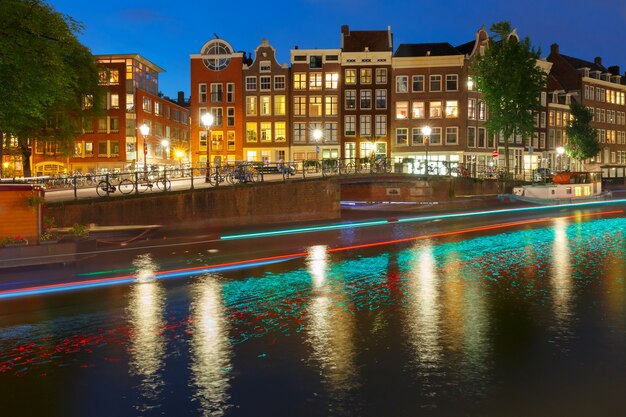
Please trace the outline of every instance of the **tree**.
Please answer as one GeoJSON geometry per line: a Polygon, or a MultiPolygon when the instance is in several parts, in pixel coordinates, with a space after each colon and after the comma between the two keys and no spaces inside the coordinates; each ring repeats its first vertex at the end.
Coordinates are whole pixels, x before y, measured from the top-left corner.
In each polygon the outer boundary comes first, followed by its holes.
{"type": "Polygon", "coordinates": [[[510,22],[500,22],[492,25],[490,29],[493,34],[489,41],[484,53],[476,56],[470,67],[470,73],[474,79],[478,90],[482,93],[489,112],[489,118],[485,124],[489,134],[501,134],[504,140],[505,154],[505,169],[509,174],[509,141],[516,136],[521,136],[525,143],[527,138],[532,137],[534,132],[534,113],[540,110],[540,92],[544,87],[546,78],[545,74],[537,64],[541,51],[532,47],[528,36],[521,41],[515,32],[511,32],[510,22]]]}
{"type": "Polygon", "coordinates": [[[581,162],[592,157],[598,155],[601,149],[597,136],[597,131],[592,128],[590,124],[593,118],[593,113],[583,105],[573,100],[570,105],[570,112],[573,118],[572,122],[566,127],[566,133],[568,138],[568,142],[564,147],[566,152],[570,158],[577,160],[581,162]]]}
{"type": "Polygon", "coordinates": [[[30,176],[30,158],[33,138],[56,142],[68,156],[72,148],[72,140],[79,131],[81,117],[88,117],[99,111],[103,90],[98,86],[99,74],[94,58],[89,49],[82,45],[75,36],[83,27],[70,17],[57,12],[42,0],[3,0],[0,4],[0,96],[2,100],[0,107],[0,139],[15,138],[24,163],[24,175],[30,176]],[[82,108],[86,96],[93,97],[94,106],[87,109],[82,108]]]}

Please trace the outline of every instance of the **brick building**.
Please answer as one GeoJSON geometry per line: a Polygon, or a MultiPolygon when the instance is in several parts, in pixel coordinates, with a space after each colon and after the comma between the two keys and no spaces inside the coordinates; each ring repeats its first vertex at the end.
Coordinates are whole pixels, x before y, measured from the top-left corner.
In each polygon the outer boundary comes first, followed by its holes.
{"type": "Polygon", "coordinates": [[[338,158],[341,152],[339,132],[341,128],[341,113],[339,103],[341,95],[341,88],[339,80],[341,68],[341,49],[313,49],[305,50],[296,48],[291,50],[291,102],[292,108],[291,119],[292,123],[291,160],[297,161],[315,159],[338,158]],[[321,137],[315,138],[315,131],[322,132],[321,137]]]}
{"type": "Polygon", "coordinates": [[[191,77],[190,111],[191,123],[191,158],[194,166],[204,167],[209,159],[212,164],[215,160],[232,162],[243,159],[244,117],[244,108],[242,74],[246,58],[243,52],[235,52],[230,44],[222,39],[215,38],[204,44],[199,54],[190,55],[191,77]],[[214,117],[214,123],[210,130],[210,137],[207,142],[207,130],[200,120],[204,112],[211,112],[214,117]]]}
{"type": "MultiPolygon", "coordinates": [[[[605,67],[600,57],[596,57],[593,62],[561,54],[557,44],[553,44],[547,60],[552,63],[551,77],[549,86],[550,90],[566,95],[579,102],[593,112],[594,116],[592,127],[596,129],[601,147],[601,151],[599,155],[591,160],[592,165],[587,168],[604,166],[607,170],[613,167],[626,164],[626,108],[626,88],[618,66],[605,67]]],[[[554,110],[555,124],[559,122],[557,116],[559,110],[554,110]]]]}
{"type": "Polygon", "coordinates": [[[341,128],[342,158],[351,158],[389,157],[391,152],[390,142],[391,88],[392,69],[393,37],[389,26],[387,30],[377,31],[352,31],[345,24],[341,29],[341,68],[342,72],[341,83],[341,110],[343,114],[343,130],[341,128]]]}
{"type": "MultiPolygon", "coordinates": [[[[72,172],[89,173],[116,172],[134,169],[143,169],[144,161],[149,166],[170,167],[189,161],[189,113],[181,93],[177,102],[158,96],[158,77],[164,70],[138,54],[96,55],[97,64],[100,69],[100,84],[106,86],[107,91],[104,104],[105,114],[95,119],[86,119],[82,121],[82,132],[74,141],[74,145],[70,155],[62,155],[56,144],[38,140],[34,140],[33,161],[33,174],[38,175],[72,172]],[[144,138],[137,127],[145,123],[150,129],[148,135],[144,138]]],[[[86,105],[90,105],[87,99],[86,105]]]]}
{"type": "Polygon", "coordinates": [[[288,64],[280,65],[276,59],[276,51],[266,39],[256,48],[254,61],[243,67],[245,114],[245,139],[243,153],[243,159],[253,161],[275,162],[281,160],[288,160],[290,155],[289,151],[290,131],[289,126],[290,104],[289,98],[290,84],[290,72],[288,64]]]}

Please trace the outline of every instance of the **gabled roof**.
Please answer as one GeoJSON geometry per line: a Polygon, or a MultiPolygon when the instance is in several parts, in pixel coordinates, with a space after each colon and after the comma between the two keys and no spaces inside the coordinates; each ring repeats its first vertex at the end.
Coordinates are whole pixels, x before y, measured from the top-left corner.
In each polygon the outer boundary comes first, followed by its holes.
{"type": "Polygon", "coordinates": [[[561,54],[559,54],[563,59],[567,61],[570,65],[577,69],[582,68],[588,68],[592,71],[608,72],[608,70],[602,65],[597,64],[593,62],[587,61],[577,58],[568,56],[561,54]]]}
{"type": "Polygon", "coordinates": [[[384,30],[373,30],[369,31],[350,31],[347,33],[343,34],[343,52],[363,52],[367,47],[370,52],[391,52],[393,47],[390,43],[390,35],[388,31],[384,30]]]}
{"type": "Polygon", "coordinates": [[[445,42],[446,43],[432,43],[410,44],[400,44],[393,56],[396,57],[410,57],[433,56],[443,56],[464,55],[460,51],[455,48],[449,43],[445,42]]]}

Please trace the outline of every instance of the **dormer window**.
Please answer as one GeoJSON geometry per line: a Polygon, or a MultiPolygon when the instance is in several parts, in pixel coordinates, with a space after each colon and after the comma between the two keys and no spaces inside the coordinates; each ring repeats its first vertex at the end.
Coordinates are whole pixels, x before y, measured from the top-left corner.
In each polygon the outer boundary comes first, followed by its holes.
{"type": "Polygon", "coordinates": [[[589,68],[579,68],[578,70],[580,74],[584,77],[589,77],[589,68]]]}

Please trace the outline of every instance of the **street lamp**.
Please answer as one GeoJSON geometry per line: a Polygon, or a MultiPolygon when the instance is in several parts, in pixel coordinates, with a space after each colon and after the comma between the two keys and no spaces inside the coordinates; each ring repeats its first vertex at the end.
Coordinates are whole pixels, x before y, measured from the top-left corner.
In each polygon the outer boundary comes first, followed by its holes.
{"type": "Polygon", "coordinates": [[[423,138],[423,142],[425,146],[425,158],[426,156],[425,173],[427,177],[428,175],[428,150],[430,138],[430,136],[432,129],[428,126],[424,126],[422,129],[423,138]]]}
{"type": "Polygon", "coordinates": [[[562,171],[562,160],[565,149],[561,146],[560,146],[556,148],[556,151],[558,155],[559,163],[559,171],[562,171]]]}
{"type": "Polygon", "coordinates": [[[321,130],[319,129],[315,129],[313,132],[313,137],[315,141],[316,145],[316,152],[318,160],[319,158],[319,154],[320,150],[319,148],[319,144],[322,138],[323,134],[321,130]]]}
{"type": "Polygon", "coordinates": [[[146,141],[146,137],[149,133],[150,131],[150,127],[144,123],[139,128],[141,134],[143,139],[144,169],[144,175],[147,176],[147,156],[148,150],[146,141]]]}
{"type": "Polygon", "coordinates": [[[180,168],[182,171],[182,163],[183,151],[179,149],[176,149],[175,152],[175,156],[179,161],[180,168]]]}
{"type": "Polygon", "coordinates": [[[214,117],[210,112],[206,112],[201,116],[201,121],[204,126],[206,130],[206,144],[207,168],[205,178],[205,182],[209,182],[210,174],[210,129],[214,122],[214,117]]]}

